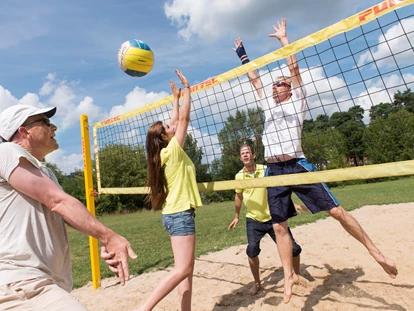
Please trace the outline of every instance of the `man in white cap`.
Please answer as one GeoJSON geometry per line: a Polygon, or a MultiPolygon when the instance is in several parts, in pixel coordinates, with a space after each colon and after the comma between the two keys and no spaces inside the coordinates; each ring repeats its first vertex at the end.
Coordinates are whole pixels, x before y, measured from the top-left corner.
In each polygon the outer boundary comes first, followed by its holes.
{"type": "Polygon", "coordinates": [[[49,120],[56,112],[56,107],[41,109],[25,105],[15,105],[0,113],[0,136],[4,142],[0,146],[0,309],[37,310],[56,310],[85,311],[85,307],[69,294],[72,287],[71,265],[69,245],[65,224],[83,233],[97,238],[113,260],[106,260],[110,265],[110,269],[118,275],[123,286],[129,278],[128,257],[137,258],[128,241],[95,219],[78,200],[67,194],[61,189],[54,174],[42,161],[46,155],[59,148],[55,138],[56,126],[49,120]]]}

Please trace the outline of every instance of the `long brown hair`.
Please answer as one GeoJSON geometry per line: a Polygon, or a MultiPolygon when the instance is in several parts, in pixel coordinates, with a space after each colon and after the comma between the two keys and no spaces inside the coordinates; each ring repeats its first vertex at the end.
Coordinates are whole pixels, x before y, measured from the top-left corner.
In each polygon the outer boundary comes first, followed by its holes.
{"type": "Polygon", "coordinates": [[[146,202],[150,204],[153,210],[161,210],[168,193],[168,189],[164,172],[161,162],[160,151],[168,145],[168,140],[165,139],[166,133],[161,121],[156,121],[149,129],[147,133],[146,140],[147,164],[147,186],[150,187],[150,191],[146,198],[146,202]]]}

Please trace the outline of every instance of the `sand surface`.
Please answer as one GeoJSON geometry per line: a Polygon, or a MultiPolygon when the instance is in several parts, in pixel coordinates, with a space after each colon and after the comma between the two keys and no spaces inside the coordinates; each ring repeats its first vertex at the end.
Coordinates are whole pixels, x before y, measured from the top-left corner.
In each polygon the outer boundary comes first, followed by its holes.
{"type": "MultiPolygon", "coordinates": [[[[295,285],[293,297],[288,305],[283,303],[283,274],[276,247],[271,239],[266,236],[262,241],[262,250],[260,257],[262,283],[264,288],[256,296],[249,296],[248,291],[254,282],[249,268],[245,251],[246,245],[235,246],[222,251],[209,254],[196,259],[194,276],[193,311],[291,310],[414,310],[414,260],[411,256],[414,251],[414,203],[367,206],[351,212],[383,253],[397,263],[399,274],[396,279],[391,279],[371,257],[363,246],[342,229],[339,223],[332,219],[320,220],[314,223],[297,227],[292,230],[297,242],[302,246],[301,265],[301,274],[311,282],[307,289],[295,285]]],[[[159,281],[170,269],[168,269],[132,277],[125,286],[121,286],[115,278],[103,279],[101,288],[93,291],[91,283],[72,292],[89,310],[131,310],[145,300],[159,281]]],[[[154,310],[174,311],[179,309],[176,290],[175,290],[156,306],[154,310]]]]}

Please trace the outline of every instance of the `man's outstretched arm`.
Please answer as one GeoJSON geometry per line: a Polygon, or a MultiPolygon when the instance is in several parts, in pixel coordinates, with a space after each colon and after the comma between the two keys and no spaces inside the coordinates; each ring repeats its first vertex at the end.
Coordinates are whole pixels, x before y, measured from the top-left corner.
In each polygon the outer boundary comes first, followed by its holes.
{"type": "MultiPolygon", "coordinates": [[[[259,97],[260,98],[262,98],[263,93],[263,87],[258,73],[257,70],[253,70],[247,73],[247,74],[259,97]]],[[[238,37],[234,43],[235,47],[231,49],[233,49],[241,60],[242,64],[245,64],[249,62],[249,59],[246,52],[241,39],[239,38],[238,37]]]]}
{"type": "MultiPolygon", "coordinates": [[[[296,55],[291,55],[286,58],[286,60],[290,73],[292,86],[295,88],[299,86],[303,82],[301,77],[297,60],[296,55]]],[[[284,18],[277,22],[277,26],[273,26],[275,32],[269,35],[269,37],[273,37],[278,39],[283,47],[290,44],[289,40],[287,36],[286,27],[286,19],[284,18]]]]}
{"type": "Polygon", "coordinates": [[[97,238],[109,251],[114,253],[114,260],[118,261],[117,270],[120,281],[123,286],[130,277],[128,262],[128,256],[133,259],[137,258],[129,242],[123,237],[104,225],[91,215],[82,203],[73,197],[66,193],[41,171],[35,167],[25,158],[21,158],[19,164],[10,175],[8,182],[12,187],[44,205],[52,211],[60,215],[65,222],[71,227],[83,233],[97,238]]]}

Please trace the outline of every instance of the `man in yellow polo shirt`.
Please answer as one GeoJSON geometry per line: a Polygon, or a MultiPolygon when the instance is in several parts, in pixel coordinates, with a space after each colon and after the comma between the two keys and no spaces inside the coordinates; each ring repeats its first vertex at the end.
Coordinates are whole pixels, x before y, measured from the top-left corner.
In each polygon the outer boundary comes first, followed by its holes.
{"type": "MultiPolygon", "coordinates": [[[[276,237],[273,228],[272,222],[268,205],[267,192],[266,188],[252,188],[250,189],[236,189],[235,202],[235,218],[229,226],[228,230],[235,228],[238,223],[242,202],[247,206],[246,223],[246,229],[248,244],[246,251],[251,271],[254,278],[254,286],[249,290],[249,294],[254,295],[262,288],[260,279],[259,266],[260,240],[268,233],[276,244],[276,237]]],[[[265,176],[266,166],[254,163],[256,156],[252,147],[246,144],[241,146],[240,151],[240,159],[244,165],[243,169],[236,174],[235,179],[240,180],[252,178],[260,178],[265,176]]],[[[289,233],[292,239],[293,248],[292,253],[294,270],[296,274],[300,275],[300,259],[301,247],[296,243],[289,228],[289,233]]],[[[295,209],[299,211],[301,210],[306,211],[305,207],[296,204],[295,209]]],[[[292,216],[296,215],[296,211],[292,211],[292,216]]]]}

